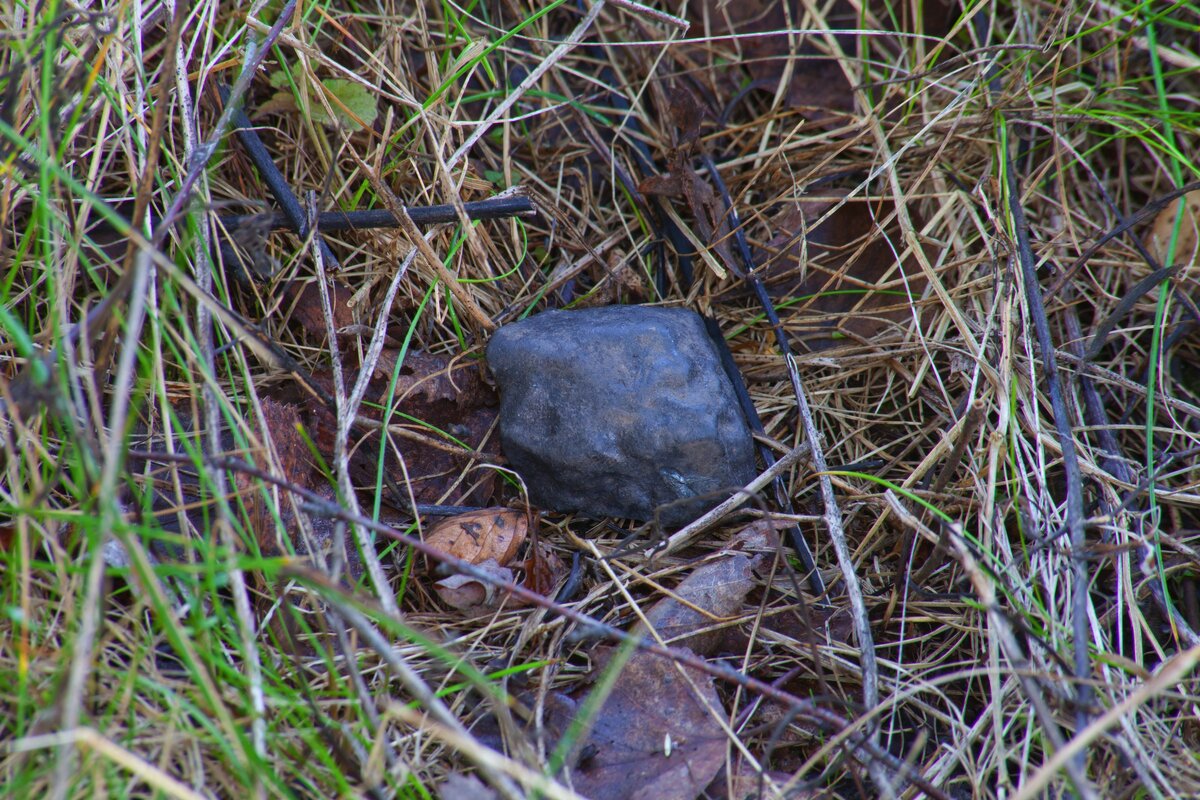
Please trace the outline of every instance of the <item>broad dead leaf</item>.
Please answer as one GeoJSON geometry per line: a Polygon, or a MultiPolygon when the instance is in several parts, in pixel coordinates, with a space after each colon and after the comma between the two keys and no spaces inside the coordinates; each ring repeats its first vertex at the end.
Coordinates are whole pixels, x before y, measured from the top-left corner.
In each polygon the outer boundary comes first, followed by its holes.
{"type": "Polygon", "coordinates": [[[442,520],[433,526],[424,536],[426,543],[447,554],[473,564],[480,564],[490,559],[496,562],[498,566],[507,566],[516,556],[528,533],[528,520],[525,513],[505,508],[488,508],[461,514],[442,520]]]}
{"type": "Polygon", "coordinates": [[[759,520],[747,526],[733,538],[721,554],[697,568],[674,589],[671,595],[655,604],[647,614],[649,625],[671,646],[685,646],[702,655],[711,655],[728,639],[729,622],[742,611],[746,597],[755,584],[754,573],[778,548],[777,529],[788,524],[769,520],[759,520]]]}
{"type": "Polygon", "coordinates": [[[893,213],[894,205],[889,201],[852,199],[838,207],[846,192],[832,189],[820,197],[805,200],[785,208],[771,221],[772,237],[754,256],[771,296],[778,300],[803,297],[801,317],[809,323],[807,330],[800,328],[800,336],[811,349],[823,349],[837,344],[839,335],[868,340],[888,327],[911,321],[913,298],[919,298],[926,282],[915,258],[910,255],[896,268],[896,255],[905,248],[893,213]]]}
{"type": "MultiPolygon", "coordinates": [[[[444,603],[468,616],[490,612],[499,606],[507,598],[507,593],[497,588],[492,584],[464,574],[450,576],[435,583],[434,590],[444,603]]],[[[513,570],[499,566],[492,558],[476,566],[498,581],[513,582],[513,570]]]]}
{"type": "Polygon", "coordinates": [[[567,569],[561,558],[547,545],[537,541],[530,549],[529,554],[524,563],[525,571],[524,587],[544,596],[548,596],[560,580],[566,575],[567,569]]]}
{"type": "MultiPolygon", "coordinates": [[[[589,734],[576,749],[576,760],[570,772],[575,792],[594,800],[695,800],[723,766],[727,743],[718,720],[724,713],[711,676],[684,668],[684,674],[674,663],[646,653],[635,653],[625,665],[619,680],[599,711],[589,734]]],[[[546,727],[554,736],[561,736],[578,712],[583,699],[552,692],[546,699],[546,727]]]]}
{"type": "Polygon", "coordinates": [[[438,788],[438,796],[443,800],[496,800],[499,796],[494,790],[487,786],[475,776],[456,772],[448,774],[438,788]]]}
{"type": "MultiPolygon", "coordinates": [[[[765,775],[770,782],[765,781],[758,771],[750,767],[744,760],[740,760],[732,777],[722,774],[707,788],[706,797],[715,800],[722,798],[729,800],[773,800],[784,796],[772,793],[769,787],[773,784],[777,787],[785,786],[791,777],[790,773],[779,771],[770,771],[765,775]]],[[[790,800],[808,800],[817,796],[816,792],[793,789],[785,795],[790,800]]]]}
{"type": "MultiPolygon", "coordinates": [[[[788,79],[782,98],[786,107],[805,110],[808,123],[834,126],[853,111],[854,92],[842,69],[835,59],[823,56],[813,45],[799,37],[784,35],[753,35],[786,31],[803,12],[799,4],[793,5],[791,20],[785,10],[785,4],[776,0],[727,3],[720,0],[708,0],[691,6],[691,17],[703,30],[711,30],[713,35],[735,34],[740,36],[733,47],[737,63],[743,64],[750,78],[751,89],[773,97],[777,92],[783,79],[788,79]]],[[[731,97],[741,92],[744,72],[727,68],[716,73],[727,82],[721,93],[731,97]]],[[[824,17],[836,26],[837,16],[827,12],[824,17]]],[[[844,27],[858,27],[851,15],[844,27]]]]}
{"type": "MultiPolygon", "coordinates": [[[[491,499],[495,475],[489,470],[477,472],[449,497],[446,491],[458,484],[462,469],[474,460],[456,441],[479,451],[487,461],[499,458],[499,437],[489,436],[497,414],[495,393],[480,377],[478,364],[461,360],[453,363],[447,357],[409,353],[404,362],[392,402],[396,412],[389,421],[409,434],[394,434],[385,452],[384,469],[401,485],[406,474],[417,503],[451,503],[482,506],[491,499]],[[398,449],[404,460],[404,469],[393,455],[398,449]]],[[[305,409],[304,422],[322,452],[331,452],[337,422],[325,406],[297,388],[289,392],[305,409]]],[[[378,464],[378,434],[372,431],[365,444],[352,436],[350,465],[353,479],[361,485],[375,486],[378,464]]],[[[377,406],[387,402],[391,368],[380,368],[373,376],[360,415],[377,420],[382,416],[377,406]]],[[[328,372],[313,373],[313,380],[332,395],[332,378],[328,372]]],[[[351,371],[346,380],[349,385],[357,376],[351,371]]],[[[400,502],[389,495],[388,502],[400,502]]]]}
{"type": "MultiPolygon", "coordinates": [[[[312,281],[291,281],[284,288],[285,303],[284,309],[290,312],[290,318],[308,342],[320,346],[325,340],[328,327],[325,319],[319,285],[312,281]]],[[[358,322],[351,304],[354,294],[347,286],[339,281],[332,281],[328,290],[335,332],[339,334],[358,322]]]]}
{"type": "MultiPolygon", "coordinates": [[[[402,399],[411,398],[423,403],[435,403],[441,401],[452,401],[458,404],[467,404],[478,381],[478,371],[476,365],[466,361],[451,362],[444,357],[428,354],[414,349],[406,353],[396,385],[396,396],[402,399]]],[[[399,352],[386,347],[381,354],[376,366],[375,379],[389,379],[394,370],[399,352]]]]}
{"type": "Polygon", "coordinates": [[[1159,213],[1152,224],[1144,239],[1144,243],[1147,249],[1163,267],[1178,264],[1190,265],[1196,263],[1198,246],[1200,239],[1198,232],[1200,225],[1200,191],[1193,191],[1175,200],[1159,213]],[[1181,208],[1183,208],[1176,245],[1173,252],[1169,252],[1171,240],[1181,208]],[[1168,264],[1168,254],[1171,258],[1168,264]]]}
{"type": "Polygon", "coordinates": [[[723,636],[723,626],[741,611],[746,595],[754,586],[753,558],[740,554],[731,554],[703,564],[676,587],[671,596],[659,601],[647,614],[648,623],[671,646],[686,646],[702,655],[711,654],[723,636]]]}
{"type": "MultiPolygon", "coordinates": [[[[305,538],[285,492],[280,492],[281,503],[275,511],[282,524],[277,526],[268,499],[252,476],[239,472],[234,480],[242,494],[255,535],[263,552],[269,554],[285,553],[288,549],[279,534],[288,537],[292,550],[329,566],[342,564],[341,575],[349,581],[356,581],[363,575],[363,568],[357,548],[344,527],[340,528],[342,539],[337,539],[339,528],[333,520],[325,517],[309,517],[309,538],[305,538]],[[319,560],[314,550],[319,550],[321,555],[319,560]]],[[[314,491],[329,500],[334,500],[333,492],[313,463],[310,450],[299,430],[301,415],[297,406],[265,398],[261,402],[264,426],[261,435],[272,443],[277,459],[272,470],[288,482],[314,491]]],[[[261,465],[268,466],[264,453],[257,456],[261,465]]]]}

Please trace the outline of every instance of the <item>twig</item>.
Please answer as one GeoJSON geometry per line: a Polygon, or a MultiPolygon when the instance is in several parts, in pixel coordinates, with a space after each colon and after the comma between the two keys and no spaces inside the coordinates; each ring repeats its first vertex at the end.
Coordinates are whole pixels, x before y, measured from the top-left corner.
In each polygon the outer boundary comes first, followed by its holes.
{"type": "MultiPolygon", "coordinates": [[[[720,191],[729,216],[728,223],[745,266],[745,272],[740,276],[751,286],[771,325],[778,348],[784,357],[807,441],[810,445],[813,464],[817,471],[823,499],[826,526],[839,562],[861,652],[864,706],[869,710],[878,705],[878,666],[869,619],[849,547],[845,539],[841,515],[820,443],[820,436],[811,412],[790,344],[774,306],[754,267],[748,244],[734,204],[711,156],[704,154],[704,163],[712,179],[720,191]]],[[[878,733],[873,730],[865,738],[874,746],[878,746],[878,733]]],[[[800,536],[793,538],[807,550],[807,542],[800,536]]],[[[810,552],[809,559],[816,566],[810,552]]]]}
{"type": "MultiPolygon", "coordinates": [[[[317,215],[317,228],[326,231],[339,231],[387,228],[399,228],[402,223],[390,210],[372,209],[359,211],[326,211],[317,215]]],[[[512,195],[462,203],[469,220],[488,220],[535,214],[536,209],[529,197],[512,195]]],[[[409,216],[417,226],[457,222],[458,218],[453,204],[405,207],[409,216]]],[[[218,222],[231,231],[243,224],[261,219],[258,214],[236,215],[217,215],[218,222]]],[[[276,212],[267,220],[270,230],[292,230],[303,234],[286,213],[276,212]]]]}
{"type": "MultiPolygon", "coordinates": [[[[314,238],[312,252],[317,274],[322,310],[327,329],[333,375],[336,428],[334,447],[334,464],[339,487],[343,500],[353,511],[358,512],[357,500],[350,472],[348,442],[356,415],[382,349],[388,314],[397,291],[412,261],[415,250],[403,261],[393,277],[377,320],[366,358],[351,393],[347,396],[336,333],[336,329],[323,260],[323,252],[314,238]]],[[[362,560],[371,579],[382,607],[391,614],[398,614],[398,607],[379,559],[372,537],[360,526],[352,525],[362,560]]]]}
{"type": "MultiPolygon", "coordinates": [[[[262,668],[258,647],[257,630],[244,574],[238,563],[238,549],[227,492],[225,473],[219,471],[211,476],[217,499],[214,532],[225,548],[232,597],[245,659],[252,713],[251,724],[251,738],[256,757],[261,760],[266,758],[266,703],[263,689],[262,668]]],[[[203,409],[207,429],[206,446],[211,455],[222,451],[221,430],[222,410],[214,382],[206,381],[202,389],[203,409]]],[[[201,358],[207,373],[214,376],[218,374],[212,315],[207,307],[197,302],[197,336],[201,349],[201,358]]],[[[206,226],[200,225],[201,246],[197,250],[193,268],[197,283],[201,290],[212,293],[213,276],[209,261],[210,232],[206,226]]],[[[185,129],[185,152],[189,158],[197,158],[200,137],[194,117],[186,114],[185,129]]],[[[260,798],[266,797],[262,781],[256,776],[254,780],[254,794],[260,798]]],[[[223,99],[227,104],[231,95],[227,89],[223,99]]],[[[186,83],[181,80],[182,88],[186,92],[186,83]]]]}
{"type": "MultiPolygon", "coordinates": [[[[773,304],[755,269],[744,229],[731,196],[712,157],[706,153],[703,157],[704,164],[722,199],[730,228],[744,266],[743,280],[750,284],[764,312],[772,322],[772,327],[779,350],[786,359],[790,354],[790,346],[773,304]]],[[[823,577],[817,567],[816,561],[799,526],[792,526],[788,532],[791,543],[807,572],[810,587],[822,604],[827,602],[824,598],[827,592],[823,577]]],[[[748,421],[756,433],[765,434],[765,430],[743,384],[741,376],[738,372],[734,384],[748,421]]],[[[794,508],[783,482],[781,478],[774,483],[776,499],[783,513],[794,513],[794,508]]],[[[775,457],[770,449],[760,444],[759,451],[768,467],[775,457]]]]}
{"type": "Polygon", "coordinates": [[[1160,666],[1151,678],[1143,683],[1120,702],[1108,709],[1064,746],[1056,751],[1037,772],[1022,784],[1013,800],[1028,800],[1045,796],[1043,793],[1057,771],[1081,756],[1086,756],[1085,748],[1116,724],[1134,717],[1134,711],[1190,677],[1200,661],[1200,646],[1194,645],[1187,650],[1179,653],[1160,666]]]}
{"type": "MultiPolygon", "coordinates": [[[[786,359],[789,374],[806,438],[812,447],[812,460],[817,471],[824,504],[826,527],[839,562],[860,648],[863,677],[863,701],[866,708],[871,711],[878,703],[878,666],[869,618],[850,549],[845,536],[841,515],[820,441],[820,434],[810,408],[800,377],[795,357],[789,353],[786,359]]],[[[869,735],[872,742],[876,741],[876,732],[869,735]]]]}
{"type": "MultiPolygon", "coordinates": [[[[157,251],[161,249],[175,222],[191,199],[195,186],[232,121],[231,107],[227,105],[214,127],[208,140],[193,151],[192,162],[172,202],[148,243],[132,225],[125,231],[135,245],[141,248],[149,247],[157,251]]],[[[260,42],[249,44],[242,71],[230,92],[231,103],[235,104],[245,93],[255,73],[295,11],[296,0],[288,0],[281,9],[277,19],[260,42]]],[[[107,320],[115,305],[124,295],[132,279],[131,271],[126,271],[115,286],[87,316],[86,325],[76,323],[64,335],[69,341],[83,329],[95,330],[107,320]]],[[[160,265],[168,259],[155,257],[155,262],[160,265]]],[[[122,222],[116,215],[108,217],[110,221],[122,222]]]]}
{"type": "Polygon", "coordinates": [[[1180,270],[1181,264],[1157,268],[1129,289],[1115,307],[1095,328],[1090,344],[1081,357],[1085,360],[1094,360],[1100,353],[1113,329],[1120,320],[1133,309],[1146,293],[1156,288],[1180,270]]]}
{"type": "Polygon", "coordinates": [[[690,27],[690,23],[684,19],[644,5],[633,0],[608,0],[609,4],[623,9],[678,28],[681,32],[686,33],[690,27]]]}
{"type": "MultiPolygon", "coordinates": [[[[1091,640],[1088,622],[1088,577],[1081,474],[1070,420],[1059,377],[1053,342],[1036,272],[1035,261],[1021,204],[1015,169],[1011,155],[1005,153],[1008,205],[1016,235],[1018,250],[1017,257],[1020,267],[1028,312],[1033,322],[1043,361],[1045,378],[1062,455],[1066,482],[1066,516],[1072,554],[1074,670],[1077,681],[1076,696],[1076,728],[1081,731],[1087,727],[1093,692],[1090,682],[1091,670],[1089,647],[1091,640]]],[[[1084,762],[1081,758],[1076,764],[1081,774],[1084,762]]]]}
{"type": "MultiPolygon", "coordinates": [[[[754,267],[743,229],[728,191],[711,156],[704,154],[703,159],[711,178],[719,188],[729,216],[728,223],[746,268],[742,278],[750,284],[772,327],[779,350],[784,357],[806,438],[811,447],[811,458],[817,471],[823,499],[826,526],[837,557],[844,581],[861,653],[864,706],[870,711],[878,704],[878,666],[870,622],[850,550],[845,538],[840,508],[837,502],[820,442],[820,435],[810,409],[789,340],[771,300],[754,267]]],[[[888,788],[880,771],[867,764],[881,792],[888,788]]],[[[878,748],[878,731],[873,724],[865,739],[878,748]]],[[[796,537],[806,548],[807,544],[802,537],[796,537]]]]}
{"type": "Polygon", "coordinates": [[[230,93],[230,102],[226,105],[209,138],[196,152],[191,165],[174,200],[163,218],[164,222],[155,239],[156,243],[161,243],[189,200],[196,184],[217,147],[233,120],[235,106],[248,88],[259,67],[286,24],[290,21],[296,5],[295,0],[288,0],[281,10],[278,18],[260,43],[247,45],[248,53],[241,72],[230,93]]]}
{"type": "MultiPolygon", "coordinates": [[[[1081,371],[1076,375],[1084,402],[1084,419],[1096,435],[1101,458],[1100,462],[1103,468],[1123,483],[1136,486],[1138,481],[1122,455],[1120,446],[1112,430],[1104,402],[1093,381],[1086,371],[1081,371]]],[[[1151,549],[1146,539],[1143,514],[1135,512],[1130,516],[1140,541],[1138,567],[1161,612],[1170,619],[1188,645],[1193,647],[1200,644],[1200,637],[1164,593],[1161,580],[1149,572],[1149,564],[1153,563],[1151,549]]],[[[1082,332],[1075,304],[1068,301],[1065,306],[1065,321],[1071,349],[1082,359],[1082,332]]],[[[1124,558],[1117,562],[1116,592],[1122,591],[1122,571],[1129,569],[1128,559],[1124,558]]],[[[1122,509],[1105,500],[1100,507],[1107,513],[1115,517],[1122,509]]]]}
{"type": "Polygon", "coordinates": [[[707,529],[750,500],[760,491],[788,469],[802,457],[809,454],[812,449],[807,442],[796,446],[735,494],[668,538],[662,546],[648,550],[645,554],[647,558],[672,553],[687,545],[695,536],[707,529]]]}
{"type": "MultiPolygon", "coordinates": [[[[232,117],[234,132],[247,154],[283,211],[281,215],[287,224],[303,238],[308,238],[309,228],[306,216],[297,198],[290,188],[286,179],[275,164],[267,149],[254,129],[253,124],[241,107],[234,105],[232,117]]],[[[335,270],[339,268],[338,260],[323,237],[318,234],[316,238],[317,245],[328,268],[335,270]]],[[[219,85],[218,90],[226,110],[230,109],[230,90],[225,85],[219,85]]]]}

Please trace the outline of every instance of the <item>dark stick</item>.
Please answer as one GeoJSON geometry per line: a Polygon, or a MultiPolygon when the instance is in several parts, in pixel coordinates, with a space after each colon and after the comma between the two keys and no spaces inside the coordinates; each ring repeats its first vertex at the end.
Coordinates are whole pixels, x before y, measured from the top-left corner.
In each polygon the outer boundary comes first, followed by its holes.
{"type": "MultiPolygon", "coordinates": [[[[227,107],[218,120],[212,136],[198,151],[199,156],[186,175],[171,205],[163,217],[165,224],[157,230],[154,240],[155,245],[161,247],[174,223],[183,212],[208,161],[215,151],[217,143],[233,120],[227,107]]],[[[278,18],[245,64],[231,92],[235,103],[244,95],[263,60],[269,52],[285,26],[290,22],[296,6],[295,0],[290,0],[283,7],[278,18]]]]}
{"type": "MultiPolygon", "coordinates": [[[[1105,403],[1091,377],[1083,370],[1077,376],[1084,401],[1085,422],[1094,430],[1101,457],[1100,464],[1109,473],[1126,484],[1137,486],[1139,482],[1131,469],[1112,430],[1105,403]]],[[[1179,613],[1164,592],[1161,582],[1144,567],[1153,553],[1143,539],[1138,562],[1149,589],[1163,615],[1173,620],[1190,647],[1200,643],[1200,636],[1179,613]]],[[[1067,302],[1065,321],[1072,348],[1082,361],[1082,331],[1075,305],[1067,302]]],[[[1104,513],[1115,516],[1120,510],[1106,501],[1102,503],[1104,513]]],[[[1144,528],[1141,513],[1135,512],[1132,517],[1138,530],[1144,528]]],[[[1114,591],[1121,592],[1119,585],[1114,591]]]]}
{"type": "MultiPolygon", "coordinates": [[[[1018,255],[1029,314],[1033,320],[1046,374],[1047,386],[1062,450],[1067,482],[1067,514],[1073,554],[1072,575],[1076,590],[1073,623],[1075,630],[1074,652],[1077,672],[1082,661],[1084,668],[1076,697],[1081,703],[1075,714],[1080,731],[1086,727],[1087,713],[1083,700],[1091,700],[1091,688],[1085,681],[1090,672],[1087,662],[1086,563],[1083,550],[1082,481],[1058,374],[1055,354],[1044,303],[1070,278],[1071,272],[1086,261],[1086,257],[1077,261],[1075,267],[1062,276],[1056,285],[1043,295],[1038,279],[1027,225],[1022,208],[1011,154],[1004,152],[1009,205],[1017,238],[1018,255]],[[1078,636],[1081,622],[1084,636],[1078,636]]],[[[1063,745],[1062,733],[1030,681],[1022,677],[1021,681],[1047,736],[1056,749],[1063,745]]],[[[1090,796],[1085,770],[1086,754],[1081,752],[1080,757],[1069,760],[1065,767],[1068,779],[1081,796],[1090,796]]],[[[995,62],[988,72],[987,94],[993,98],[1002,93],[999,64],[995,62]]],[[[985,43],[991,39],[990,18],[977,14],[972,22],[979,41],[985,43]]],[[[1001,115],[1001,125],[1007,122],[1001,115]]]]}
{"type": "MultiPolygon", "coordinates": [[[[359,230],[400,227],[400,221],[389,211],[384,209],[348,212],[338,211],[323,212],[317,215],[317,229],[325,231],[359,230]]],[[[520,196],[490,198],[485,200],[467,202],[462,205],[468,217],[473,220],[488,220],[536,213],[536,209],[529,198],[520,196]]],[[[413,222],[419,225],[427,225],[458,222],[458,218],[453,204],[406,207],[413,222]]],[[[270,218],[270,229],[275,230],[292,230],[304,235],[305,224],[295,225],[287,213],[276,213],[270,218]]],[[[248,221],[258,219],[260,215],[219,215],[218,218],[227,229],[232,230],[248,221]]]]}
{"type": "MultiPolygon", "coordinates": [[[[267,149],[254,129],[253,124],[241,107],[237,107],[232,110],[233,129],[237,137],[282,210],[283,224],[278,227],[288,227],[298,232],[302,238],[307,238],[309,231],[307,218],[297,198],[290,188],[286,179],[275,164],[267,149]]],[[[323,237],[318,233],[318,245],[327,266],[336,271],[339,267],[339,263],[323,237]]],[[[223,104],[228,108],[230,101],[230,92],[227,86],[219,85],[218,89],[223,104]]],[[[322,227],[318,220],[318,230],[322,227]]],[[[231,231],[234,226],[227,225],[231,231]]]]}
{"type": "MultiPolygon", "coordinates": [[[[754,269],[752,256],[730,194],[711,157],[705,153],[703,160],[712,180],[719,192],[729,218],[729,224],[745,267],[745,273],[739,276],[751,285],[772,326],[779,350],[786,360],[791,353],[790,345],[774,307],[754,269]]],[[[808,583],[820,602],[824,604],[827,589],[811,551],[798,526],[792,526],[788,531],[789,540],[808,573],[808,583]]],[[[730,371],[724,360],[727,356],[732,366],[731,380],[750,425],[755,432],[765,435],[765,429],[749,396],[740,373],[734,365],[726,347],[717,347],[720,353],[723,349],[722,364],[730,371]]],[[[774,483],[776,499],[784,513],[793,514],[794,510],[781,476],[774,483]]],[[[768,469],[775,463],[774,453],[760,441],[758,449],[768,469]]],[[[718,328],[713,339],[720,337],[720,344],[724,346],[724,340],[718,328]]],[[[710,328],[710,337],[715,332],[710,328]]]]}
{"type": "MultiPolygon", "coordinates": [[[[709,317],[703,317],[710,338],[716,346],[723,367],[732,384],[742,410],[751,430],[765,437],[765,429],[750,397],[743,378],[734,361],[720,329],[715,320],[709,317]]],[[[827,588],[813,556],[797,524],[787,529],[789,539],[806,572],[806,579],[819,604],[825,605],[827,588]]],[[[794,509],[780,475],[773,482],[777,503],[785,514],[794,514],[794,509]]],[[[776,461],[774,454],[768,446],[760,441],[755,444],[768,470],[776,461]]]]}
{"type": "MultiPolygon", "coordinates": [[[[1087,727],[1093,692],[1090,682],[1091,666],[1088,652],[1091,639],[1087,616],[1089,582],[1087,573],[1086,534],[1084,523],[1082,477],[1074,444],[1070,417],[1063,393],[1042,293],[1037,279],[1036,264],[1023,211],[1012,156],[1006,154],[1008,204],[1017,237],[1018,255],[1029,314],[1033,321],[1043,360],[1045,378],[1062,455],[1067,487],[1066,508],[1068,529],[1072,553],[1072,575],[1074,586],[1072,615],[1075,676],[1078,682],[1076,689],[1076,727],[1080,732],[1087,727]]],[[[1082,751],[1075,767],[1082,768],[1081,760],[1087,757],[1082,751]]]]}
{"type": "Polygon", "coordinates": [[[1155,215],[1175,199],[1200,188],[1200,181],[1196,181],[1172,191],[1158,198],[1121,222],[1086,249],[1060,276],[1045,292],[1045,298],[1053,297],[1091,257],[1100,247],[1129,230],[1137,224],[1155,215]]]}

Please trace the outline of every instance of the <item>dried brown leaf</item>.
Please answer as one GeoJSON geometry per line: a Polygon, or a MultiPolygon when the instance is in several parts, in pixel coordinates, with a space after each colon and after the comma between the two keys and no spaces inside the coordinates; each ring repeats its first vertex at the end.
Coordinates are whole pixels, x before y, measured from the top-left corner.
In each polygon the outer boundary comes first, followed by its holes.
{"type": "MultiPolygon", "coordinates": [[[[490,584],[471,576],[459,574],[450,576],[435,583],[433,588],[441,600],[449,606],[469,616],[488,612],[497,608],[507,595],[490,584]]],[[[490,559],[476,566],[498,581],[513,582],[513,570],[499,566],[494,560],[490,559]]]]}
{"type": "Polygon", "coordinates": [[[548,545],[538,542],[530,550],[529,554],[524,563],[525,573],[524,587],[544,596],[549,596],[560,579],[566,575],[567,571],[566,565],[558,555],[548,545]]]}
{"type": "MultiPolygon", "coordinates": [[[[571,777],[576,791],[592,800],[694,800],[713,779],[724,763],[726,742],[717,717],[724,714],[711,676],[675,664],[647,653],[635,653],[625,665],[619,680],[599,711],[590,732],[577,751],[582,754],[573,766],[571,777]]],[[[576,716],[581,700],[553,692],[546,701],[546,725],[552,733],[560,735],[576,716]]]]}
{"type": "MultiPolygon", "coordinates": [[[[458,482],[463,468],[471,461],[469,454],[434,430],[444,431],[469,448],[477,449],[488,459],[499,458],[499,438],[490,435],[497,413],[495,392],[481,379],[477,363],[461,361],[451,366],[450,358],[410,352],[405,360],[392,405],[405,417],[393,415],[389,422],[412,432],[413,436],[394,435],[385,453],[385,468],[400,484],[406,474],[417,503],[486,504],[491,496],[495,477],[489,472],[481,472],[475,482],[465,482],[459,493],[446,497],[447,491],[458,482]],[[398,449],[404,460],[404,470],[392,451],[398,449]],[[409,418],[423,421],[427,426],[412,422],[409,418]]],[[[304,421],[322,453],[331,452],[337,422],[325,406],[306,394],[292,393],[305,409],[304,421]]],[[[374,486],[378,464],[378,434],[372,430],[365,447],[356,439],[351,442],[351,475],[356,482],[374,486]]],[[[379,368],[366,391],[369,402],[381,405],[387,401],[392,368],[379,368]]],[[[334,390],[329,372],[314,372],[312,379],[329,394],[334,390]]],[[[378,420],[382,415],[374,405],[365,405],[360,412],[363,416],[378,420]]],[[[357,377],[352,373],[346,377],[349,384],[357,377]]]]}
{"type": "Polygon", "coordinates": [[[894,220],[880,226],[891,216],[894,205],[888,200],[850,200],[823,219],[846,195],[841,190],[830,190],[822,197],[803,201],[781,211],[771,223],[775,232],[757,260],[770,294],[777,299],[812,296],[803,303],[804,316],[813,321],[813,329],[801,334],[806,344],[816,350],[836,345],[836,333],[869,340],[890,325],[911,320],[911,301],[903,295],[906,286],[910,296],[919,297],[926,281],[915,258],[910,255],[894,270],[902,237],[894,220]]]}
{"type": "Polygon", "coordinates": [[[445,553],[473,564],[479,564],[492,559],[500,566],[507,566],[516,555],[526,538],[528,531],[528,519],[524,513],[504,508],[489,508],[460,514],[440,521],[429,530],[424,537],[427,544],[445,553]]]}
{"type": "Polygon", "coordinates": [[[498,794],[492,789],[484,784],[475,776],[455,772],[448,774],[438,788],[438,796],[443,800],[496,800],[498,794]]]}
{"type": "Polygon", "coordinates": [[[1152,255],[1164,266],[1175,264],[1194,264],[1197,259],[1197,252],[1200,239],[1198,232],[1200,225],[1200,191],[1193,191],[1173,201],[1157,215],[1144,239],[1144,244],[1152,255]],[[1176,220],[1182,206],[1183,211],[1174,253],[1169,253],[1171,239],[1175,229],[1176,220]],[[1171,264],[1167,263],[1168,255],[1171,255],[1171,264]]]}
{"type": "MultiPolygon", "coordinates": [[[[310,343],[318,344],[325,341],[327,328],[319,286],[311,281],[290,281],[284,289],[284,294],[291,311],[291,319],[295,322],[298,329],[310,343]]],[[[330,304],[336,334],[357,324],[355,312],[351,305],[354,295],[350,289],[339,281],[333,281],[329,287],[330,304]]]]}
{"type": "Polygon", "coordinates": [[[677,586],[671,596],[657,603],[647,614],[649,625],[672,646],[685,646],[702,655],[711,654],[723,637],[722,625],[741,611],[746,596],[754,584],[753,567],[755,558],[740,554],[731,554],[703,564],[677,586]]]}

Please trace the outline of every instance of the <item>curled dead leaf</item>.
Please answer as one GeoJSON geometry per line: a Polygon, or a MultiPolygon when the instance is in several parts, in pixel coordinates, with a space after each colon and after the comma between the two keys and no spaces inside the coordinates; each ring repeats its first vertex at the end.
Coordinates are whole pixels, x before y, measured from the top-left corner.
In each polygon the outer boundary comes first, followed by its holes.
{"type": "Polygon", "coordinates": [[[1171,254],[1171,263],[1176,264],[1191,264],[1196,261],[1198,246],[1200,242],[1200,191],[1193,191],[1173,201],[1158,214],[1145,237],[1144,244],[1154,257],[1164,266],[1171,266],[1167,262],[1167,256],[1171,254]],[[1170,243],[1175,231],[1176,219],[1181,213],[1182,205],[1182,216],[1174,250],[1171,252],[1170,243]]]}
{"type": "MultiPolygon", "coordinates": [[[[468,615],[483,613],[496,609],[508,595],[491,584],[469,575],[458,574],[450,576],[435,583],[434,590],[442,601],[451,607],[468,615]]],[[[498,581],[513,582],[513,570],[499,566],[492,558],[476,565],[498,581]]]]}
{"type": "Polygon", "coordinates": [[[447,554],[476,565],[491,559],[502,567],[511,562],[526,539],[528,528],[528,519],[524,513],[507,508],[488,508],[461,514],[442,520],[431,528],[424,537],[428,544],[447,554]]]}
{"type": "Polygon", "coordinates": [[[544,596],[549,596],[560,579],[566,575],[567,567],[561,558],[548,546],[539,542],[531,548],[524,563],[525,571],[524,587],[544,596]]]}

